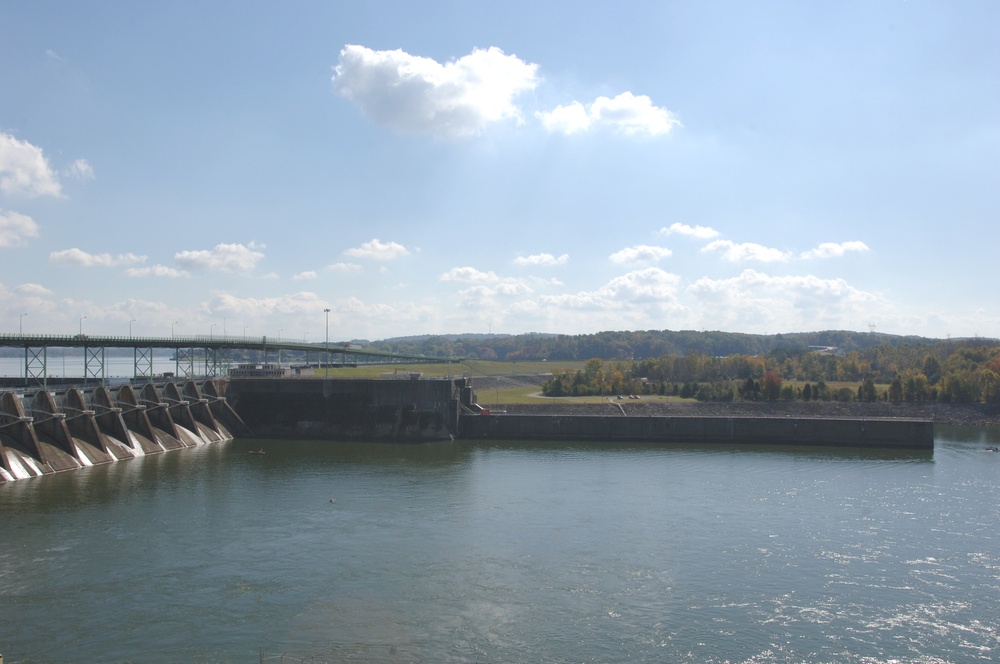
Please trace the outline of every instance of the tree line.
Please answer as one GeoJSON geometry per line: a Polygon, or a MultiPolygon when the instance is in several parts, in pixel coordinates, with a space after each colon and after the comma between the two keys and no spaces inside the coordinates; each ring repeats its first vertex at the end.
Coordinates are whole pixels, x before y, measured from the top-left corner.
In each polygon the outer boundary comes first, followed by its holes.
{"type": "Polygon", "coordinates": [[[502,361],[584,361],[591,358],[606,360],[634,360],[672,355],[683,356],[698,353],[710,356],[763,355],[783,349],[791,352],[808,350],[815,347],[835,347],[842,352],[867,349],[882,345],[891,346],[937,343],[936,341],[919,337],[839,331],[761,335],[715,331],[673,330],[647,330],[643,331],[610,331],[579,335],[543,334],[497,335],[481,334],[429,335],[395,338],[378,341],[349,340],[352,344],[392,352],[433,356],[502,361]]]}
{"type": "Polygon", "coordinates": [[[983,403],[1000,403],[1000,342],[967,340],[895,345],[885,344],[845,352],[835,349],[815,350],[796,348],[777,348],[765,354],[735,354],[722,356],[696,352],[633,360],[587,359],[583,369],[556,374],[542,386],[546,396],[637,395],[673,395],[709,401],[744,401],[812,400],[983,403]]]}

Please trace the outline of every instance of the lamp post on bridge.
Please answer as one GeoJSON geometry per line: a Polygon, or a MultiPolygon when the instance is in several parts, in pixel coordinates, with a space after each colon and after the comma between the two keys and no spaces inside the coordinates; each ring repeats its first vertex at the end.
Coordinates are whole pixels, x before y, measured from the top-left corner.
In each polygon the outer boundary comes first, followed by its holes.
{"type": "MultiPolygon", "coordinates": [[[[27,313],[19,314],[19,336],[23,336],[23,317],[27,315],[27,313]]],[[[27,385],[27,349],[25,352],[25,363],[23,369],[23,377],[25,380],[25,385],[27,385]]]]}
{"type": "MultiPolygon", "coordinates": [[[[175,376],[179,374],[180,348],[174,348],[175,370],[175,376]]],[[[171,339],[174,339],[174,326],[179,323],[175,320],[171,325],[171,339]]]]}
{"type": "Polygon", "coordinates": [[[82,333],[82,322],[88,317],[86,316],[81,316],[79,322],[79,334],[82,338],[83,331],[82,333]]]}
{"type": "Polygon", "coordinates": [[[132,323],[136,322],[137,319],[132,319],[129,324],[129,337],[131,340],[132,336],[132,323]]]}
{"type": "Polygon", "coordinates": [[[329,316],[330,308],[324,309],[326,320],[326,330],[325,349],[326,351],[325,376],[328,380],[329,364],[329,316]]]}

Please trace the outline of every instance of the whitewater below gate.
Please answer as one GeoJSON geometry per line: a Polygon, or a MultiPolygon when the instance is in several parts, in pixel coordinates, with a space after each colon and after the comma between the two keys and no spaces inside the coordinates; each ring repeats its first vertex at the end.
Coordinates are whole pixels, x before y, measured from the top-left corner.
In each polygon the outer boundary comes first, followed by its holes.
{"type": "Polygon", "coordinates": [[[463,441],[411,444],[236,440],[0,485],[0,648],[5,664],[90,661],[143,662],[254,662],[281,653],[317,661],[580,662],[991,661],[1000,655],[1000,454],[986,450],[1000,441],[998,429],[938,426],[933,452],[752,446],[463,441]]]}

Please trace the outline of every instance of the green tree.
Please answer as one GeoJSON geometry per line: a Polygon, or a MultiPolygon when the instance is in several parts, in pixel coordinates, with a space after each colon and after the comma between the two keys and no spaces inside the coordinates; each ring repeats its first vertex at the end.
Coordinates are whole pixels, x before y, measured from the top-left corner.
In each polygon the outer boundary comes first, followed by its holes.
{"type": "Polygon", "coordinates": [[[900,377],[897,373],[890,384],[888,391],[888,400],[894,402],[899,402],[903,400],[903,385],[900,377]]]}
{"type": "Polygon", "coordinates": [[[942,371],[940,363],[935,357],[928,355],[925,360],[922,370],[923,375],[926,377],[930,385],[934,385],[938,383],[942,376],[942,371]]]}
{"type": "Polygon", "coordinates": [[[858,392],[858,400],[864,402],[872,402],[877,401],[878,397],[874,382],[871,378],[866,378],[859,387],[858,392]]]}

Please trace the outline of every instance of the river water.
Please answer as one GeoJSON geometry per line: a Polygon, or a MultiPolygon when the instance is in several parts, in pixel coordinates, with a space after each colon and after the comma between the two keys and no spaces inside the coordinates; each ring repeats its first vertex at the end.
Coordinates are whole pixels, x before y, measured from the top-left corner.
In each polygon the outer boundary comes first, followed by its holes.
{"type": "Polygon", "coordinates": [[[483,442],[406,445],[240,440],[0,485],[0,649],[6,664],[68,662],[209,663],[384,661],[403,662],[968,662],[1000,660],[1000,454],[984,450],[1000,441],[999,430],[939,427],[933,454],[812,449],[483,442]],[[247,454],[263,445],[266,455],[247,454]]]}

